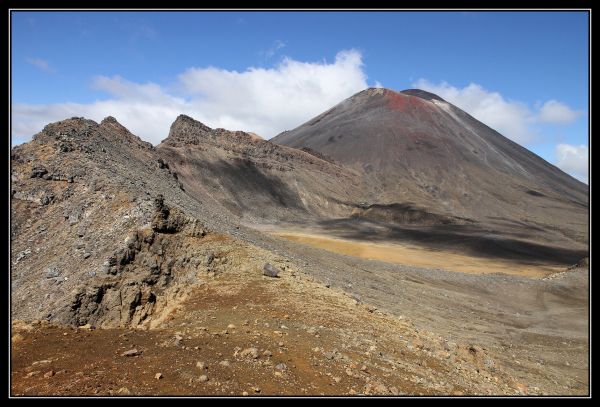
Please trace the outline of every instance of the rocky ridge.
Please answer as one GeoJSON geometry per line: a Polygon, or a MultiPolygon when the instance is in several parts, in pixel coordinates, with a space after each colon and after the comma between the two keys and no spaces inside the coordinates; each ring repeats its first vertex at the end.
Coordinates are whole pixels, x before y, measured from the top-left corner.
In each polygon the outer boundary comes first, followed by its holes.
{"type": "Polygon", "coordinates": [[[234,132],[221,129],[212,129],[187,116],[180,115],[172,125],[167,139],[157,146],[156,150],[178,175],[187,193],[198,199],[209,194],[233,214],[250,222],[317,219],[323,216],[349,216],[360,193],[360,180],[355,172],[306,152],[274,144],[240,131],[234,132]]]}

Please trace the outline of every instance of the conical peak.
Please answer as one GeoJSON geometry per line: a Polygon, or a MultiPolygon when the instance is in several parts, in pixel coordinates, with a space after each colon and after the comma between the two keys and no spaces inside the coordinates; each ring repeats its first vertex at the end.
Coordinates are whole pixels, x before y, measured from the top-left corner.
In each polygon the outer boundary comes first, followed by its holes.
{"type": "Polygon", "coordinates": [[[342,102],[333,109],[339,112],[341,111],[350,112],[355,115],[359,111],[367,112],[370,111],[379,111],[383,109],[390,111],[413,115],[421,112],[425,112],[429,113],[434,107],[431,102],[435,99],[441,101],[443,100],[435,95],[418,89],[400,92],[394,90],[383,88],[368,88],[358,93],[342,102]]]}
{"type": "Polygon", "coordinates": [[[350,99],[361,98],[370,98],[379,96],[383,96],[398,93],[393,90],[385,88],[377,87],[371,87],[359,92],[351,97],[350,99]]]}

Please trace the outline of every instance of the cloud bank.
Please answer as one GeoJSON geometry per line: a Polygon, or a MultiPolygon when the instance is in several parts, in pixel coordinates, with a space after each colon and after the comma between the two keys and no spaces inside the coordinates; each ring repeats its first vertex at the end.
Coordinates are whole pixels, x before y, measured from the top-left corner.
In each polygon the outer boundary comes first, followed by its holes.
{"type": "MultiPolygon", "coordinates": [[[[346,50],[338,53],[333,61],[302,62],[287,57],[272,68],[249,68],[241,72],[212,67],[192,67],[179,74],[171,86],[162,86],[155,83],[135,83],[119,76],[98,76],[92,79],[92,87],[107,94],[106,98],[92,103],[16,104],[12,106],[12,144],[28,141],[48,123],[79,115],[99,122],[108,115],[115,117],[133,133],[156,145],[167,136],[171,124],[179,114],[186,114],[214,128],[251,131],[267,139],[301,124],[368,86],[361,53],[355,50],[346,50]]],[[[436,84],[420,78],[411,86],[432,92],[463,109],[479,120],[520,144],[530,145],[540,138],[540,125],[550,126],[569,125],[583,114],[556,100],[549,100],[531,107],[523,103],[507,99],[497,92],[489,91],[477,84],[472,83],[461,89],[444,82],[436,84]]],[[[587,147],[561,144],[555,148],[555,162],[560,168],[587,183],[587,147]]],[[[45,60],[30,59],[29,63],[43,70],[53,70],[45,60]]],[[[286,44],[275,42],[275,49],[281,49],[286,44]]],[[[377,82],[370,86],[381,87],[381,83],[377,82]]]]}
{"type": "Polygon", "coordinates": [[[251,131],[269,139],[282,131],[293,128],[368,86],[361,53],[355,50],[346,50],[338,53],[333,62],[303,62],[285,58],[273,68],[249,68],[243,72],[231,71],[214,67],[190,68],[181,73],[174,84],[167,88],[154,83],[134,83],[118,76],[111,77],[99,76],[92,81],[92,87],[107,93],[110,97],[89,104],[63,103],[41,105],[15,104],[12,108],[13,137],[18,140],[28,140],[48,123],[80,115],[98,122],[108,115],[113,116],[135,134],[156,145],[167,136],[170,125],[180,113],[186,114],[212,127],[251,131]]]}

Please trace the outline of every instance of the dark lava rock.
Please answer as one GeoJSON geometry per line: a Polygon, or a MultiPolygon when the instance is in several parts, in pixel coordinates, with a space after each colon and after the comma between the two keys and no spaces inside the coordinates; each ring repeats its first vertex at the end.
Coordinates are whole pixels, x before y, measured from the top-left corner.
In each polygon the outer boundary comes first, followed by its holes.
{"type": "Polygon", "coordinates": [[[158,160],[159,168],[162,169],[169,169],[169,165],[162,160],[164,159],[159,158],[158,160]]]}
{"type": "Polygon", "coordinates": [[[156,211],[151,225],[153,230],[160,233],[175,233],[180,232],[186,221],[179,216],[172,214],[170,208],[165,204],[163,195],[158,195],[153,203],[156,211]]]}

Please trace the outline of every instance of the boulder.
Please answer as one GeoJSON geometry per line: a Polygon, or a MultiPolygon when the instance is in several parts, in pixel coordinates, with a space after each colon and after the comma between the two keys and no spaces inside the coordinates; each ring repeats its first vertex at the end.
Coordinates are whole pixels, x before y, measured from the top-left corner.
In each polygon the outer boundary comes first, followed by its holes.
{"type": "Polygon", "coordinates": [[[269,263],[266,263],[263,268],[263,275],[270,277],[277,278],[280,271],[281,270],[274,266],[269,263]]]}

